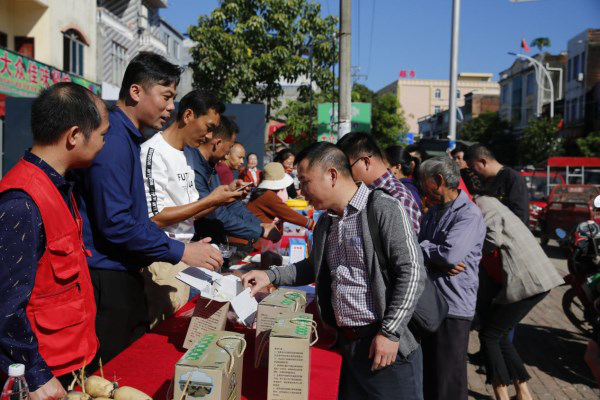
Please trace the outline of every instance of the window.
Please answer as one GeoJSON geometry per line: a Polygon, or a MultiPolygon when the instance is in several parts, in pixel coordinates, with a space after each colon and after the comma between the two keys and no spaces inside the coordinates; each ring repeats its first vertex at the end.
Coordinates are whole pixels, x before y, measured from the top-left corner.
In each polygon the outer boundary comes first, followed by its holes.
{"type": "Polygon", "coordinates": [[[84,65],[84,46],[83,39],[80,33],[75,30],[71,29],[63,33],[63,58],[64,70],[81,76],[83,75],[84,65]]]}
{"type": "Polygon", "coordinates": [[[571,79],[572,69],[572,59],[570,59],[569,58],[567,67],[566,78],[566,79],[568,83],[571,79]]]}
{"type": "Polygon", "coordinates": [[[8,48],[8,38],[6,33],[0,31],[0,47],[8,48]]]}
{"type": "Polygon", "coordinates": [[[435,106],[434,109],[434,114],[436,114],[440,113],[441,109],[441,107],[439,106],[435,106]]]}
{"type": "Polygon", "coordinates": [[[577,80],[577,75],[579,71],[579,55],[578,55],[573,58],[572,72],[572,78],[573,80],[577,80]]]}
{"type": "Polygon", "coordinates": [[[117,43],[113,41],[111,47],[113,78],[113,84],[120,85],[126,66],[126,48],[117,43]]]}
{"type": "Polygon", "coordinates": [[[178,42],[174,40],[173,45],[173,54],[174,58],[179,59],[179,42],[178,42]]]}
{"type": "Polygon", "coordinates": [[[526,96],[530,96],[534,94],[536,86],[535,75],[533,72],[529,74],[528,74],[526,80],[527,78],[526,85],[526,96]]]}
{"type": "Polygon", "coordinates": [[[579,72],[584,73],[585,73],[585,57],[586,55],[584,51],[580,56],[580,61],[581,67],[579,72]]]}
{"type": "Polygon", "coordinates": [[[508,101],[508,97],[509,85],[507,84],[505,84],[501,86],[501,102],[502,104],[506,104],[508,101]]]}
{"type": "Polygon", "coordinates": [[[35,49],[34,42],[34,38],[30,37],[25,37],[17,36],[14,38],[15,44],[15,51],[27,57],[34,58],[35,54],[34,47],[35,49]]]}
{"type": "Polygon", "coordinates": [[[164,42],[166,46],[167,53],[170,54],[171,52],[171,48],[170,43],[171,45],[170,36],[168,33],[165,33],[164,36],[164,42]]]}
{"type": "Polygon", "coordinates": [[[461,94],[460,90],[457,90],[456,94],[456,98],[459,99],[461,94]]]}
{"type": "Polygon", "coordinates": [[[436,99],[440,99],[441,97],[441,91],[440,89],[436,89],[435,92],[434,96],[436,99]]]}
{"type": "Polygon", "coordinates": [[[522,76],[516,76],[512,81],[512,96],[511,94],[512,102],[512,122],[516,124],[520,124],[522,119],[522,76]]]}

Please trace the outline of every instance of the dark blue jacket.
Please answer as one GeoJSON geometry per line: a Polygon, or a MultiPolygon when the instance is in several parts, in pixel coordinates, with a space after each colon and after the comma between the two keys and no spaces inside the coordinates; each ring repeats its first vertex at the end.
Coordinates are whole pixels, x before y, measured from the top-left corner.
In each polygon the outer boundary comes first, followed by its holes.
{"type": "Polygon", "coordinates": [[[76,188],[79,209],[84,222],[83,237],[86,246],[92,253],[92,257],[87,259],[90,268],[114,270],[137,270],[156,261],[161,261],[177,264],[183,256],[184,244],[171,239],[149,219],[140,158],[140,145],[143,141],[143,136],[128,117],[115,106],[109,113],[110,128],[105,137],[105,145],[89,168],[79,171],[76,188]]]}
{"type": "MultiPolygon", "coordinates": [[[[233,236],[249,240],[256,240],[262,236],[263,229],[260,225],[261,221],[256,217],[240,202],[237,201],[226,206],[219,207],[212,213],[196,221],[195,226],[195,230],[198,237],[211,237],[213,242],[222,243],[226,241],[226,236],[233,236]]],[[[220,180],[214,168],[202,155],[196,148],[185,147],[184,151],[189,164],[190,162],[195,172],[195,186],[201,198],[205,197],[220,185],[220,180]]]]}

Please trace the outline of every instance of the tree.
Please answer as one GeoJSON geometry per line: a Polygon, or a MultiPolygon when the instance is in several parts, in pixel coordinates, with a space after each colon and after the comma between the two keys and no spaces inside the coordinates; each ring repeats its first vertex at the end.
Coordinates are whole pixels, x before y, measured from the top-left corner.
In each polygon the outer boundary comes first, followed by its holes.
{"type": "Polygon", "coordinates": [[[600,154],[600,132],[591,132],[585,137],[579,138],[575,141],[579,150],[584,157],[598,157],[600,154]]]}
{"type": "Polygon", "coordinates": [[[530,44],[530,46],[535,47],[537,47],[540,52],[541,52],[544,47],[549,47],[551,46],[551,42],[549,38],[547,37],[538,37],[533,40],[530,44]]]}
{"type": "Polygon", "coordinates": [[[494,154],[498,161],[504,164],[514,165],[516,162],[515,156],[516,138],[512,132],[510,124],[501,118],[497,112],[483,112],[478,117],[463,123],[459,133],[459,138],[466,141],[479,142],[489,148],[494,154]]]}
{"type": "MultiPolygon", "coordinates": [[[[272,110],[280,106],[279,98],[283,93],[280,80],[294,82],[300,77],[308,77],[310,73],[309,53],[312,47],[313,80],[322,91],[331,91],[332,79],[331,65],[337,62],[336,46],[331,39],[336,31],[337,19],[330,16],[321,18],[321,4],[308,0],[220,0],[219,5],[209,16],[199,16],[198,25],[189,29],[190,38],[197,43],[192,49],[194,80],[195,87],[212,91],[227,103],[240,93],[244,102],[264,102],[267,107],[266,119],[270,119],[272,110]]],[[[310,88],[306,85],[300,89],[301,98],[306,101],[310,88]]]]}
{"type": "Polygon", "coordinates": [[[523,164],[537,164],[547,160],[549,157],[562,155],[563,151],[563,139],[560,135],[558,124],[560,117],[558,116],[551,119],[548,117],[544,117],[529,120],[528,126],[523,131],[519,146],[520,159],[523,164]]]}

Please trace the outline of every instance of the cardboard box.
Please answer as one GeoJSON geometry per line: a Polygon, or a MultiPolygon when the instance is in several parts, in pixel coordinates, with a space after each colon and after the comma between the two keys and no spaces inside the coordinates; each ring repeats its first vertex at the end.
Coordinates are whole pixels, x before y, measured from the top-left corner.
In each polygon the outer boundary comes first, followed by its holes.
{"type": "Polygon", "coordinates": [[[275,291],[265,298],[258,304],[258,308],[256,316],[256,323],[255,360],[255,367],[261,366],[266,367],[268,358],[268,342],[271,328],[277,321],[279,314],[286,312],[304,312],[306,305],[306,293],[300,290],[285,288],[280,288],[275,291]]]}
{"type": "Polygon", "coordinates": [[[268,390],[268,400],[307,400],[309,395],[310,345],[312,334],[312,315],[307,313],[285,313],[280,315],[278,320],[271,330],[269,343],[268,390]]]}
{"type": "Polygon", "coordinates": [[[184,355],[176,364],[173,385],[173,400],[178,400],[187,384],[187,399],[201,398],[203,400],[237,400],[241,399],[243,361],[243,352],[245,348],[244,334],[225,331],[213,331],[203,334],[198,342],[189,350],[184,355]]]}
{"type": "Polygon", "coordinates": [[[289,249],[290,263],[296,263],[301,261],[308,257],[308,249],[306,240],[299,238],[289,238],[289,249]]]}
{"type": "Polygon", "coordinates": [[[221,302],[213,301],[200,297],[196,304],[184,342],[183,347],[186,349],[190,349],[200,338],[205,333],[211,331],[221,331],[225,329],[227,318],[227,312],[229,309],[229,302],[221,302]]]}

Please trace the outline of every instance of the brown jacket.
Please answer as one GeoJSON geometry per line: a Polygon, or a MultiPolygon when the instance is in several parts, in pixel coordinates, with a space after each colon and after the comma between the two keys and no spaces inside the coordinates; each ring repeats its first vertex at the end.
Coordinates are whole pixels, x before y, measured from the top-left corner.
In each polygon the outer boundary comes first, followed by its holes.
{"type": "Polygon", "coordinates": [[[269,223],[273,222],[274,218],[278,218],[280,221],[287,222],[312,230],[314,226],[314,220],[308,218],[296,212],[281,200],[274,191],[268,190],[257,198],[252,200],[248,203],[247,208],[258,218],[264,223],[269,223]]]}

